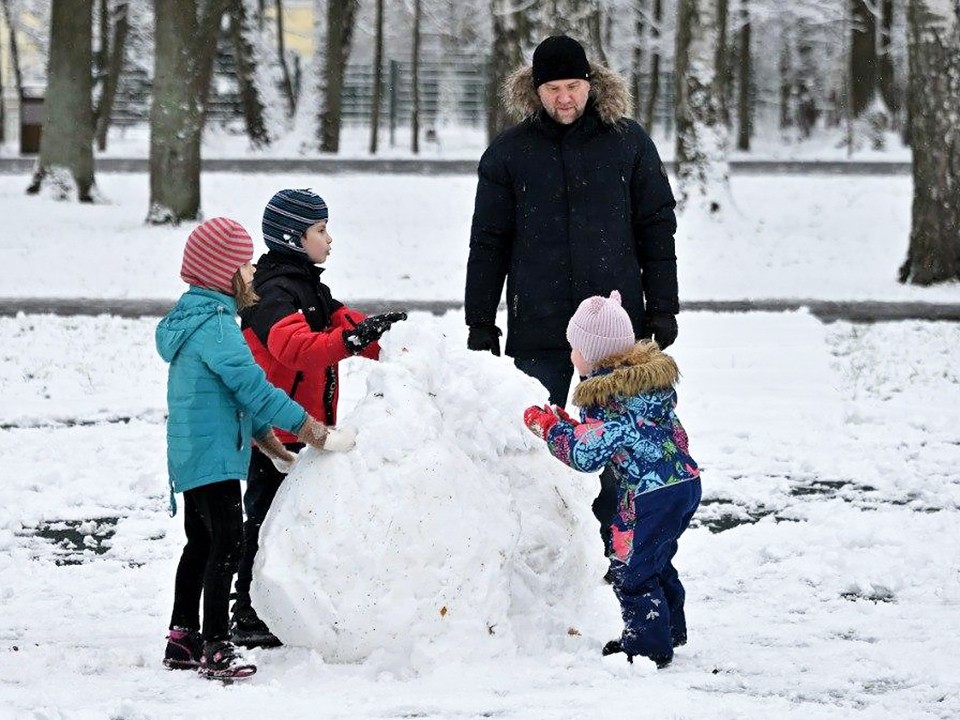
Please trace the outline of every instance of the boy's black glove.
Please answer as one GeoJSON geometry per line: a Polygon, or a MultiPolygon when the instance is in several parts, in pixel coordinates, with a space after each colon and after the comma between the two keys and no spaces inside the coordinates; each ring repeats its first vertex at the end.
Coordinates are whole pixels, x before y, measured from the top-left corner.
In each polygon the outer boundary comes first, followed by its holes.
{"type": "Polygon", "coordinates": [[[343,336],[346,347],[353,355],[361,352],[371,344],[379,340],[391,327],[394,323],[407,319],[407,313],[395,311],[370,316],[359,322],[352,329],[344,330],[343,336]]]}
{"type": "Polygon", "coordinates": [[[467,345],[469,350],[480,351],[489,351],[496,356],[501,356],[499,338],[502,334],[501,330],[495,325],[478,325],[476,326],[470,326],[467,345]]]}
{"type": "Polygon", "coordinates": [[[644,332],[642,336],[645,338],[652,337],[661,349],[665,349],[676,341],[678,333],[678,325],[675,315],[666,313],[654,313],[646,316],[644,324],[644,332]]]}

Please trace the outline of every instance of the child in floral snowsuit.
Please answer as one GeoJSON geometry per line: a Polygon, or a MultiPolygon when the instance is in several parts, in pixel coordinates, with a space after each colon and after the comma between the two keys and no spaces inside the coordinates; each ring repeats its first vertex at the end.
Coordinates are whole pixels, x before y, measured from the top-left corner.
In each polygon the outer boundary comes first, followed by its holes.
{"type": "Polygon", "coordinates": [[[697,465],[688,453],[687,436],[675,413],[677,364],[651,340],[636,342],[630,318],[621,306],[619,292],[613,291],[609,298],[594,296],[582,302],[568,325],[567,338],[572,348],[572,361],[584,380],[576,388],[572,401],[581,408],[582,422],[576,422],[560,408],[530,407],[523,416],[528,428],[547,442],[551,453],[570,467],[583,472],[596,472],[609,464],[618,482],[618,510],[610,525],[613,586],[621,606],[624,625],[622,637],[606,644],[603,655],[620,652],[648,657],[663,668],[672,661],[674,647],[685,643],[687,635],[684,608],[685,592],[672,561],[677,549],[677,539],[686,529],[700,501],[701,487],[697,465]]]}

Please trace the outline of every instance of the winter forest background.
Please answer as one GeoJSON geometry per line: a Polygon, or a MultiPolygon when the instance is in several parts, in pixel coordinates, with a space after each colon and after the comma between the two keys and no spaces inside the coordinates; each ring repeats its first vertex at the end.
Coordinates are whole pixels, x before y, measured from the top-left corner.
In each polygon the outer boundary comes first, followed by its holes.
{"type": "Polygon", "coordinates": [[[149,223],[195,219],[200,211],[199,175],[204,128],[246,137],[244,152],[265,153],[278,146],[297,156],[341,153],[344,135],[363,136],[370,156],[401,145],[416,154],[472,131],[471,157],[509,121],[495,91],[503,76],[528,59],[538,40],[562,31],[582,39],[592,57],[626,76],[633,91],[632,114],[675,160],[681,205],[691,198],[712,212],[724,208],[730,153],[747,154],[773,146],[801,149],[815,143],[836,149],[838,158],[912,148],[916,183],[911,248],[900,272],[902,279],[924,284],[957,277],[960,193],[936,191],[958,183],[958,144],[960,37],[957,5],[949,0],[807,0],[791,3],[753,0],[493,0],[466,3],[450,0],[156,0],[2,0],[4,128],[10,136],[20,117],[21,145],[42,121],[44,138],[31,190],[52,182],[86,200],[95,186],[95,152],[107,152],[111,127],[148,126],[151,176],[149,223]]]}

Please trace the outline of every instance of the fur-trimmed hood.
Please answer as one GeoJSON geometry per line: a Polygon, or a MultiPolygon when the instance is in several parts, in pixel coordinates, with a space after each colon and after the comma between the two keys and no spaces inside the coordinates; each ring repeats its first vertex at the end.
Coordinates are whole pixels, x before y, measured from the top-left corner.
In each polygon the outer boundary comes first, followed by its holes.
{"type": "Polygon", "coordinates": [[[650,340],[642,340],[624,353],[608,358],[596,365],[593,375],[579,384],[574,392],[573,403],[579,407],[585,407],[604,403],[616,396],[633,396],[654,391],[671,389],[679,379],[679,370],[673,358],[660,350],[657,344],[650,340]]]}
{"type": "MultiPolygon", "coordinates": [[[[630,91],[625,79],[611,69],[596,63],[590,63],[591,84],[590,97],[603,124],[612,125],[627,115],[631,99],[630,91]]],[[[543,108],[533,83],[533,73],[532,64],[519,68],[511,73],[503,82],[500,93],[503,102],[509,112],[519,121],[535,115],[543,108]]]]}

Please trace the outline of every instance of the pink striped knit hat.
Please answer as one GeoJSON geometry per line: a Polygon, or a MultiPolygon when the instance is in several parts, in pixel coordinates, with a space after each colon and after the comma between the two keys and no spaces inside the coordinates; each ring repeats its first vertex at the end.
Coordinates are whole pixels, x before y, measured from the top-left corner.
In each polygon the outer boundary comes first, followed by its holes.
{"type": "Polygon", "coordinates": [[[240,223],[226,217],[216,217],[204,222],[192,231],[186,242],[180,276],[186,283],[215,290],[229,294],[233,293],[231,282],[234,275],[239,268],[251,260],[253,256],[253,244],[250,236],[240,223]]]}
{"type": "Polygon", "coordinates": [[[568,323],[566,337],[572,348],[578,350],[585,360],[591,363],[595,363],[607,357],[624,352],[632,347],[636,342],[631,319],[621,305],[621,297],[619,291],[613,290],[609,297],[595,296],[585,299],[580,305],[568,323]]]}

